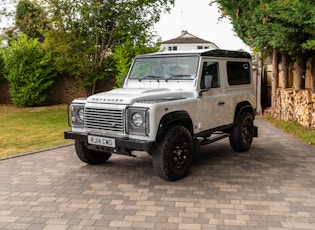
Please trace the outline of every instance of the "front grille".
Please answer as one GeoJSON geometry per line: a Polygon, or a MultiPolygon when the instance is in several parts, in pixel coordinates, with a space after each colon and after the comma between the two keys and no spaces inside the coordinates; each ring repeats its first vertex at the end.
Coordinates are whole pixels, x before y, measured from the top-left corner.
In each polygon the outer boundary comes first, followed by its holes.
{"type": "Polygon", "coordinates": [[[91,129],[94,130],[100,130],[118,132],[124,132],[124,110],[120,109],[114,109],[94,108],[85,108],[84,111],[84,124],[85,128],[91,129]]]}

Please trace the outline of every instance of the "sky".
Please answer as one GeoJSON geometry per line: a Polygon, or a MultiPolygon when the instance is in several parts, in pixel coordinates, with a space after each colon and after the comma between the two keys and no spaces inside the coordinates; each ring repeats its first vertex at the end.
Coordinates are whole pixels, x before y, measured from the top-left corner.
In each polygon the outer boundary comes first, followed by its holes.
{"type": "Polygon", "coordinates": [[[175,38],[180,36],[182,30],[185,30],[197,37],[213,42],[221,49],[235,50],[242,49],[249,52],[250,48],[243,43],[233,30],[233,27],[228,18],[219,21],[220,14],[216,4],[209,5],[210,0],[176,0],[175,5],[172,9],[169,14],[163,14],[160,21],[156,24],[154,28],[163,41],[175,38]]]}

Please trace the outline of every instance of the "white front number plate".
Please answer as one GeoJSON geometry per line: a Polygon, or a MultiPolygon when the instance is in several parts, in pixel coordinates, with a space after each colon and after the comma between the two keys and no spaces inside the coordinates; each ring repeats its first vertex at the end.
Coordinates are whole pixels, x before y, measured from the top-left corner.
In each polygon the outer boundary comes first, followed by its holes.
{"type": "Polygon", "coordinates": [[[93,136],[91,136],[89,134],[88,139],[88,143],[91,144],[103,146],[110,147],[115,147],[115,139],[103,137],[93,136]]]}

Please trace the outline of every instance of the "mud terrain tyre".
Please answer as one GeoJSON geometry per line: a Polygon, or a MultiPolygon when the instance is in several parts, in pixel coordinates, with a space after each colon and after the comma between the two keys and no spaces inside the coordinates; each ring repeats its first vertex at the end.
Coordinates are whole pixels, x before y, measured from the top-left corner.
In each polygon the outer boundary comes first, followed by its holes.
{"type": "Polygon", "coordinates": [[[166,133],[164,137],[158,144],[157,148],[152,154],[152,160],[153,166],[157,174],[162,178],[169,181],[173,181],[178,180],[186,176],[191,166],[193,157],[193,143],[191,134],[187,128],[183,126],[178,125],[170,128],[166,133]]]}
{"type": "Polygon", "coordinates": [[[240,116],[237,123],[233,129],[232,128],[231,134],[229,137],[230,145],[234,151],[239,152],[243,152],[247,151],[250,147],[251,146],[254,134],[254,130],[253,117],[250,113],[246,112],[245,112],[240,115],[240,116]]]}
{"type": "Polygon", "coordinates": [[[86,147],[84,142],[76,141],[75,142],[75,151],[79,159],[85,163],[93,165],[100,164],[104,163],[110,158],[111,154],[106,152],[100,152],[92,150],[91,150],[86,147]]]}

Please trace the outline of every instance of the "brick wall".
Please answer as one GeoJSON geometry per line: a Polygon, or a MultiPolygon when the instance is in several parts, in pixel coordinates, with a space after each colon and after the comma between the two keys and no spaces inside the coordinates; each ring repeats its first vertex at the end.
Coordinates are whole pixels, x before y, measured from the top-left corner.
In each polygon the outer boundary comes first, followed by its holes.
{"type": "Polygon", "coordinates": [[[9,92],[9,84],[7,80],[3,78],[0,78],[0,104],[10,104],[11,102],[11,98],[9,92]]]}
{"type": "MultiPolygon", "coordinates": [[[[47,103],[52,105],[55,104],[66,104],[70,103],[73,99],[86,96],[86,92],[84,88],[80,87],[78,83],[76,82],[75,78],[71,77],[60,76],[56,78],[54,84],[50,87],[48,97],[47,103]]],[[[10,104],[11,102],[9,91],[9,84],[6,79],[0,79],[0,104],[10,104]]],[[[113,76],[111,79],[104,81],[98,81],[96,88],[96,93],[106,91],[112,89],[115,84],[115,79],[113,76]]]]}

